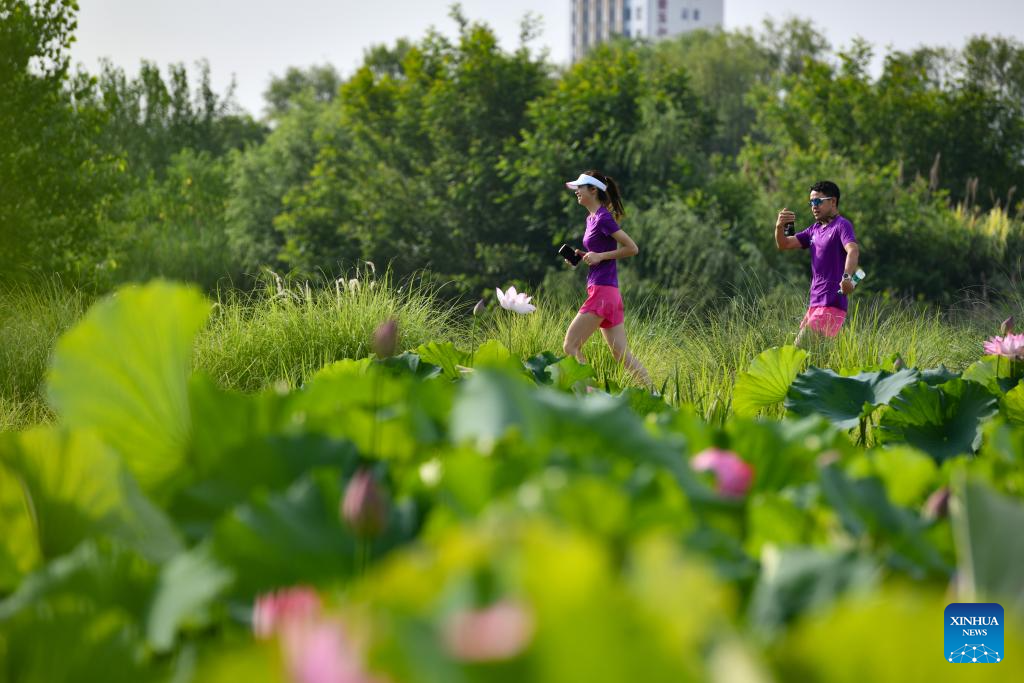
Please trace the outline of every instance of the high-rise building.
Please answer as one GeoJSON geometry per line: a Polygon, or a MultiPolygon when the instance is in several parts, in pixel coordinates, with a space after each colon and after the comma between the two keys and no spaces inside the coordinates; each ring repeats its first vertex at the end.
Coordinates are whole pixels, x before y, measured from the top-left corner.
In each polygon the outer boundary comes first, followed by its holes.
{"type": "Polygon", "coordinates": [[[580,59],[595,45],[618,35],[629,37],[656,39],[672,36],[699,28],[722,27],[724,16],[724,0],[571,0],[572,12],[572,51],[573,61],[580,59]]]}

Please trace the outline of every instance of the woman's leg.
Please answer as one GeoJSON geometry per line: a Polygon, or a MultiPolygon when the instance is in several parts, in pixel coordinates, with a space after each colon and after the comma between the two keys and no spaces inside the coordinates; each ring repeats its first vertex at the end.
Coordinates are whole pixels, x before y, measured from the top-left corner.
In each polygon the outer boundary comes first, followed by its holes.
{"type": "Polygon", "coordinates": [[[601,330],[604,337],[616,361],[623,364],[627,370],[634,378],[648,387],[653,386],[646,368],[629,351],[624,324],[620,324],[610,328],[601,330]]]}
{"type": "Polygon", "coordinates": [[[563,345],[563,350],[566,355],[575,357],[581,363],[585,363],[586,359],[582,352],[582,347],[592,334],[599,328],[602,318],[592,313],[579,313],[570,325],[566,333],[563,345]]]}

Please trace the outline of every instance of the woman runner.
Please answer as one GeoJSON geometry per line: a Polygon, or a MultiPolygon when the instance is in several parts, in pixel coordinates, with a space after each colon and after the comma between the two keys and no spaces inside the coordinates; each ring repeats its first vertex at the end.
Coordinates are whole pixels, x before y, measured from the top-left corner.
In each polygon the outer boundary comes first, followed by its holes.
{"type": "Polygon", "coordinates": [[[566,354],[574,356],[581,364],[586,362],[581,348],[596,330],[600,329],[616,361],[623,364],[635,379],[647,386],[652,384],[646,368],[629,352],[624,325],[624,309],[618,285],[616,260],[637,255],[638,249],[636,244],[617,223],[624,214],[620,192],[614,179],[595,170],[589,170],[565,185],[576,192],[577,202],[589,210],[583,242],[586,251],[574,250],[589,267],[587,286],[588,297],[566,332],[563,349],[566,354]]]}

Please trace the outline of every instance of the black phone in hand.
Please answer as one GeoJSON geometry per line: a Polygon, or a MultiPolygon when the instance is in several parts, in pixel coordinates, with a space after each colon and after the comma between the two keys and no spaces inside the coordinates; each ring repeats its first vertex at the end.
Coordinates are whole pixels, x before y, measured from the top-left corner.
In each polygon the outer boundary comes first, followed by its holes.
{"type": "Polygon", "coordinates": [[[557,253],[572,265],[574,266],[578,265],[582,257],[576,253],[577,252],[566,244],[562,244],[557,253]]]}

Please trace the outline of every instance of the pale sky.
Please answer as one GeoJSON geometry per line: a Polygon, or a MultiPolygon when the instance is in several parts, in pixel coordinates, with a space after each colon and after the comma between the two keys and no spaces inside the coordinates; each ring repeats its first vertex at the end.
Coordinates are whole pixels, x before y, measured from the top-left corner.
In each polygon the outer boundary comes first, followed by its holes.
{"type": "MultiPolygon", "coordinates": [[[[214,87],[222,93],[233,75],[237,83],[236,98],[243,107],[257,115],[262,113],[262,95],[272,75],[281,75],[287,67],[331,63],[346,77],[358,66],[367,45],[391,43],[403,36],[418,40],[431,25],[451,35],[454,23],[447,16],[451,0],[82,0],[72,59],[97,72],[100,57],[107,57],[134,76],[143,58],[163,66],[175,62],[193,63],[205,57],[210,63],[214,87]]],[[[784,20],[788,15],[812,19],[834,45],[843,45],[859,34],[880,49],[889,46],[905,51],[922,44],[960,47],[971,34],[1008,35],[1024,42],[1024,0],[725,0],[725,28],[758,27],[766,16],[784,20]]],[[[570,51],[570,0],[461,0],[467,17],[491,24],[507,49],[516,46],[521,16],[532,11],[543,19],[543,32],[533,46],[548,49],[554,62],[567,63],[570,51]]]]}

